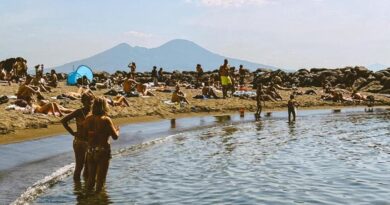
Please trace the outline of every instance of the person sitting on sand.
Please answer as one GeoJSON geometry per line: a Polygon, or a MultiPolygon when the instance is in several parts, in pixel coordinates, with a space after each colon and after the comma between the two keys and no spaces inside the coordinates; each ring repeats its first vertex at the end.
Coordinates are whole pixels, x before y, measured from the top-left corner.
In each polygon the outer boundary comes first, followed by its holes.
{"type": "Polygon", "coordinates": [[[27,74],[25,82],[22,84],[20,84],[18,90],[16,94],[17,98],[17,101],[14,103],[19,106],[24,107],[27,105],[32,105],[33,98],[32,97],[33,95],[41,93],[38,91],[40,90],[33,88],[35,87],[30,86],[31,80],[32,82],[32,78],[29,74],[28,76],[27,74]]]}
{"type": "Polygon", "coordinates": [[[294,95],[290,95],[290,100],[288,102],[288,120],[289,122],[296,121],[296,107],[299,106],[299,105],[294,98],[295,98],[294,95]],[[291,118],[292,115],[292,120],[291,118]]]}
{"type": "Polygon", "coordinates": [[[84,75],[82,78],[78,78],[77,81],[76,85],[79,87],[87,87],[89,86],[91,82],[87,77],[87,76],[84,75]]]}
{"type": "Polygon", "coordinates": [[[206,97],[207,98],[211,98],[213,97],[215,99],[219,99],[219,98],[216,93],[212,86],[210,86],[208,82],[205,82],[205,85],[202,89],[202,95],[206,97]]]}
{"type": "Polygon", "coordinates": [[[106,98],[108,104],[112,106],[118,106],[129,107],[130,105],[129,103],[124,96],[118,95],[119,96],[115,96],[111,99],[112,98],[106,98]]]}
{"type": "Polygon", "coordinates": [[[103,98],[96,98],[93,104],[92,109],[92,115],[88,116],[85,122],[86,127],[88,134],[88,148],[87,155],[88,171],[89,171],[86,189],[91,190],[96,186],[96,192],[100,192],[105,184],[107,174],[109,166],[109,162],[111,157],[111,149],[109,139],[111,137],[115,140],[117,140],[119,136],[119,127],[115,126],[110,117],[108,117],[108,106],[106,100],[103,98]]]}
{"type": "Polygon", "coordinates": [[[180,103],[182,102],[186,102],[184,103],[190,104],[188,100],[186,99],[185,95],[180,89],[179,85],[176,85],[175,90],[172,94],[172,96],[171,101],[175,103],[176,102],[180,103]]]}
{"type": "Polygon", "coordinates": [[[58,85],[58,78],[55,70],[53,68],[51,71],[50,78],[49,82],[47,84],[48,86],[56,88],[58,85]]]}
{"type": "Polygon", "coordinates": [[[80,178],[82,170],[84,169],[83,175],[86,180],[88,177],[88,166],[85,162],[88,143],[87,132],[85,124],[85,120],[90,114],[91,107],[94,99],[94,96],[89,93],[85,93],[81,95],[81,100],[83,107],[76,110],[71,113],[63,118],[61,122],[66,130],[74,137],[73,143],[73,147],[75,158],[76,164],[73,178],[78,181],[80,178]],[[74,119],[76,120],[76,132],[69,126],[69,122],[74,119]]]}
{"type": "Polygon", "coordinates": [[[36,75],[35,76],[31,82],[32,85],[38,88],[39,88],[40,92],[51,92],[51,88],[47,86],[46,85],[46,81],[43,77],[43,65],[44,64],[35,66],[36,71],[36,75]],[[38,67],[41,66],[41,68],[38,67]]]}
{"type": "Polygon", "coordinates": [[[265,95],[263,90],[262,89],[262,85],[260,84],[257,85],[256,95],[257,109],[255,115],[255,119],[258,120],[260,119],[262,110],[262,101],[265,107],[265,101],[263,100],[263,96],[265,95]]]}
{"type": "Polygon", "coordinates": [[[279,100],[283,100],[281,96],[277,91],[276,88],[275,88],[273,83],[271,83],[267,88],[265,92],[267,94],[273,98],[274,99],[278,101],[279,100]]]}

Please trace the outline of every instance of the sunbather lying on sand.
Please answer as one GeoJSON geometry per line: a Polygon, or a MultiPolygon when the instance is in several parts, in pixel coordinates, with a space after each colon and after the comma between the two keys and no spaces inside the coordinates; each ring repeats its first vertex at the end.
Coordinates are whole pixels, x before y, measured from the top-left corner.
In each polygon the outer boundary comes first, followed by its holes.
{"type": "Polygon", "coordinates": [[[121,95],[117,96],[116,96],[111,99],[112,98],[109,98],[105,97],[106,100],[109,105],[114,106],[118,106],[129,107],[130,105],[129,103],[124,96],[119,96],[121,95]]]}
{"type": "Polygon", "coordinates": [[[126,94],[128,94],[135,90],[141,95],[146,96],[155,96],[154,94],[147,89],[147,86],[134,80],[130,78],[126,78],[124,82],[123,83],[123,89],[126,94]]]}
{"type": "Polygon", "coordinates": [[[202,95],[208,97],[206,98],[210,98],[212,97],[216,99],[220,99],[219,98],[216,94],[215,89],[214,91],[213,87],[209,86],[208,82],[207,84],[206,82],[205,85],[202,89],[202,95]]]}
{"type": "Polygon", "coordinates": [[[55,102],[49,102],[49,101],[44,99],[42,95],[38,95],[37,98],[37,102],[36,104],[32,104],[32,108],[34,113],[51,114],[57,116],[63,116],[64,113],[71,113],[73,110],[65,108],[57,103],[55,102]]]}
{"type": "Polygon", "coordinates": [[[88,88],[84,88],[86,87],[81,86],[78,90],[77,92],[67,92],[58,96],[57,95],[57,99],[68,98],[72,100],[80,99],[82,94],[85,93],[91,93],[92,95],[92,91],[88,88]]]}

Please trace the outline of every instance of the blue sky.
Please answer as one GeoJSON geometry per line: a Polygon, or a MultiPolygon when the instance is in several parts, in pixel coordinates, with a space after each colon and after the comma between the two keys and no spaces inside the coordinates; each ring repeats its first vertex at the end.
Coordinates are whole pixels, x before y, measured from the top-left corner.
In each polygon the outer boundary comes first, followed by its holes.
{"type": "Polygon", "coordinates": [[[218,54],[286,68],[339,67],[350,65],[368,65],[376,63],[390,65],[390,1],[386,0],[217,0],[87,0],[80,1],[71,0],[2,0],[0,8],[0,59],[16,56],[24,56],[29,62],[29,66],[42,63],[49,67],[88,57],[123,42],[133,46],[156,47],[172,39],[181,38],[190,40],[218,54]]]}

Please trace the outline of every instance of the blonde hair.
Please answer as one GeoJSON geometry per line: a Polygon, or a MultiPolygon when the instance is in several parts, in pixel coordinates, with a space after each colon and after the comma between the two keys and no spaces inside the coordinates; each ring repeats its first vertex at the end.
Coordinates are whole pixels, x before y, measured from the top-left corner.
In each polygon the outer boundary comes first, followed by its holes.
{"type": "Polygon", "coordinates": [[[99,98],[95,98],[92,108],[92,114],[98,116],[100,116],[107,115],[109,110],[106,99],[103,97],[97,97],[99,98]]]}

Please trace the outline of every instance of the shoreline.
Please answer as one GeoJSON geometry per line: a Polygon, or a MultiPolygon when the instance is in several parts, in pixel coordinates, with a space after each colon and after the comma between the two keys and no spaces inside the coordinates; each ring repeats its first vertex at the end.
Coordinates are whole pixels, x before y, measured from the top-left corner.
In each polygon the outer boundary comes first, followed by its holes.
{"type": "MultiPolygon", "coordinates": [[[[46,128],[29,129],[17,130],[15,132],[8,134],[0,136],[0,145],[14,144],[27,141],[36,140],[53,137],[60,135],[68,135],[68,134],[62,124],[58,122],[51,125],[46,128]],[[26,136],[26,132],[30,133],[26,136]]],[[[191,112],[177,113],[167,117],[156,115],[148,116],[126,117],[121,117],[113,118],[114,123],[120,126],[123,125],[128,125],[140,123],[151,122],[159,121],[169,119],[175,119],[197,117],[203,116],[224,115],[239,114],[239,111],[229,111],[225,112],[221,111],[212,112],[191,112]]],[[[323,106],[317,106],[299,107],[298,110],[328,110],[348,108],[364,108],[367,106],[357,105],[354,106],[350,105],[341,106],[339,105],[329,106],[328,104],[323,106]]],[[[281,111],[286,110],[287,114],[287,109],[280,107],[269,108],[265,107],[262,112],[263,114],[269,112],[281,111]]],[[[390,109],[390,106],[377,106],[373,108],[375,109],[382,108],[386,109],[390,109]]],[[[251,110],[245,112],[253,113],[251,110]]],[[[72,123],[71,126],[74,127],[75,123],[72,123]]]]}

